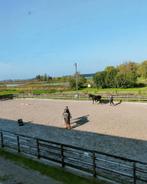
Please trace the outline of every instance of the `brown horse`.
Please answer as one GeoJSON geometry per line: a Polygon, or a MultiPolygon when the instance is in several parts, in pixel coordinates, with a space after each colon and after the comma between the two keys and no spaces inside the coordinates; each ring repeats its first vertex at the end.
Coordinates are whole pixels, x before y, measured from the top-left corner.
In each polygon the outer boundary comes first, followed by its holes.
{"type": "Polygon", "coordinates": [[[101,98],[103,98],[99,95],[97,95],[89,94],[88,97],[92,99],[94,105],[94,102],[101,102],[101,98]]]}

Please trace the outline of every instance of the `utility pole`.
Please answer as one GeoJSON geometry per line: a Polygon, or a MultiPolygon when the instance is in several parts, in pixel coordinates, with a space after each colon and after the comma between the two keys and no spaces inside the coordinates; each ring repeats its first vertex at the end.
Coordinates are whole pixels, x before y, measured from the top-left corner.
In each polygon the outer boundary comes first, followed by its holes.
{"type": "Polygon", "coordinates": [[[73,64],[75,65],[75,71],[76,83],[76,95],[78,98],[78,76],[77,67],[77,63],[73,64]]]}

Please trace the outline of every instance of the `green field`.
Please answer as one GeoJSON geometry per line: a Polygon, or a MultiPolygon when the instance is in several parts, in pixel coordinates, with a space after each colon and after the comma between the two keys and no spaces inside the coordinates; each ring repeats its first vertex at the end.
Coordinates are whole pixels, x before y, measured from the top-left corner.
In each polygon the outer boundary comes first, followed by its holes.
{"type": "MultiPolygon", "coordinates": [[[[63,83],[63,82],[61,83],[57,82],[57,83],[35,82],[26,82],[26,83],[19,85],[6,86],[5,84],[0,84],[0,95],[9,94],[31,94],[35,95],[48,94],[75,94],[76,92],[75,90],[71,90],[68,85],[67,82],[63,83]]],[[[78,90],[78,93],[81,94],[89,94],[87,93],[99,94],[103,95],[104,94],[108,95],[112,94],[117,95],[134,95],[143,96],[147,96],[147,87],[137,87],[135,88],[125,88],[127,89],[121,88],[107,88],[103,89],[97,88],[85,88],[78,90]]]]}

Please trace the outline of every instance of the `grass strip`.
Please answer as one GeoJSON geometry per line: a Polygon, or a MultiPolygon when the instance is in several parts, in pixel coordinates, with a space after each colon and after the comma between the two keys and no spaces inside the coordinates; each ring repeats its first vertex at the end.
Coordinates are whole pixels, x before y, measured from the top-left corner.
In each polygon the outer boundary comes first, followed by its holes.
{"type": "Polygon", "coordinates": [[[11,153],[5,150],[0,149],[0,156],[4,158],[15,162],[15,163],[24,167],[30,168],[30,169],[38,171],[42,174],[47,176],[51,177],[56,180],[59,181],[63,182],[65,184],[76,184],[74,183],[81,184],[105,184],[105,182],[98,181],[94,179],[89,179],[79,176],[76,175],[66,171],[64,169],[51,166],[49,166],[31,159],[25,157],[25,156],[15,153],[11,153]]]}

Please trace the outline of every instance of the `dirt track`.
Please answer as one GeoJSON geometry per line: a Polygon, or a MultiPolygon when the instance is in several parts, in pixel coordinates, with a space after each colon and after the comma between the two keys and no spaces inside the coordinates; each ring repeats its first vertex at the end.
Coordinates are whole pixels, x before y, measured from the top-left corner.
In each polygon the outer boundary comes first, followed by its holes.
{"type": "Polygon", "coordinates": [[[20,118],[27,122],[50,125],[60,127],[64,126],[62,114],[65,106],[68,105],[72,115],[72,127],[79,130],[88,131],[110,135],[132,138],[138,139],[147,140],[147,136],[146,132],[147,128],[147,104],[139,103],[123,103],[119,105],[115,106],[111,106],[108,104],[93,104],[89,101],[80,101],[52,100],[48,100],[26,99],[27,100],[21,99],[23,100],[18,100],[0,101],[0,118],[16,120],[20,118]]]}

